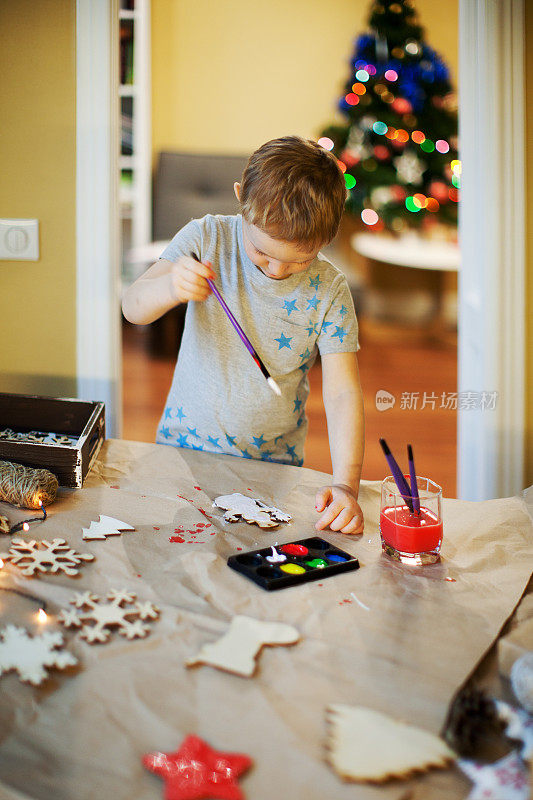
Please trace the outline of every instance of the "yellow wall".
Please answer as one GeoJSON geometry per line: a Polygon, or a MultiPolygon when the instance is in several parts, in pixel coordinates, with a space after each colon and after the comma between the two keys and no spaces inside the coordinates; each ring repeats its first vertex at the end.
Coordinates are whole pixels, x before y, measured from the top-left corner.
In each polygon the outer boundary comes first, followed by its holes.
{"type": "Polygon", "coordinates": [[[529,486],[533,484],[533,315],[532,311],[533,307],[533,4],[532,0],[527,0],[526,5],[526,42],[525,46],[526,58],[525,70],[526,82],[526,193],[527,223],[526,246],[526,308],[528,312],[526,318],[526,419],[527,431],[525,445],[526,450],[525,477],[524,485],[529,486]]]}
{"type": "MultiPolygon", "coordinates": [[[[315,137],[322,126],[332,120],[337,100],[348,74],[355,36],[366,28],[370,0],[271,0],[267,3],[256,0],[152,0],[152,59],[153,153],[167,148],[201,152],[247,154],[268,139],[289,133],[315,137]]],[[[458,0],[437,3],[433,0],[417,0],[416,5],[429,44],[442,54],[451,68],[454,82],[457,70],[457,24],[458,0]]]]}
{"type": "Polygon", "coordinates": [[[76,149],[75,42],[75,0],[18,0],[0,3],[0,28],[2,35],[0,54],[0,107],[2,111],[0,193],[0,218],[38,218],[40,223],[40,258],[38,262],[0,260],[1,333],[0,356],[0,387],[5,390],[33,391],[43,376],[52,390],[54,377],[60,378],[58,385],[66,385],[62,380],[76,375],[76,316],[75,171],[76,149]]]}

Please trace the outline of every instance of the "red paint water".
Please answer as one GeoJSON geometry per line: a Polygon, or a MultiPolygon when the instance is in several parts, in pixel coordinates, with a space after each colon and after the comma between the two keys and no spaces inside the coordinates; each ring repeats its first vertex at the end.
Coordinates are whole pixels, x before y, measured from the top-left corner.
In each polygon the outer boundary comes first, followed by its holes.
{"type": "Polygon", "coordinates": [[[443,531],[442,521],[438,521],[436,515],[425,507],[421,507],[420,515],[412,514],[406,505],[399,507],[387,507],[382,510],[380,516],[380,527],[381,535],[385,543],[399,551],[409,553],[421,553],[433,551],[439,544],[442,539],[443,531]]]}

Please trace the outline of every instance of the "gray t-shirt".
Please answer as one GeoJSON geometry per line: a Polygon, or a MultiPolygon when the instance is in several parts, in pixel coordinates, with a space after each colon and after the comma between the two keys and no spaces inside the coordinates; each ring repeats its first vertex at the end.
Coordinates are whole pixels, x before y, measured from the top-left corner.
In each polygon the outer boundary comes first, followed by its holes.
{"type": "Polygon", "coordinates": [[[351,295],[344,275],[319,254],[306,270],[282,280],[271,279],[262,273],[247,256],[244,248],[241,216],[206,216],[189,223],[177,233],[160,257],[172,261],[195,253],[203,262],[210,261],[216,274],[217,288],[281,390],[281,398],[275,395],[213,294],[204,302],[189,302],[179,354],[172,383],[156,437],[157,443],[297,465],[301,466],[307,425],[305,406],[309,391],[307,374],[318,354],[358,351],[358,328],[351,295]]]}

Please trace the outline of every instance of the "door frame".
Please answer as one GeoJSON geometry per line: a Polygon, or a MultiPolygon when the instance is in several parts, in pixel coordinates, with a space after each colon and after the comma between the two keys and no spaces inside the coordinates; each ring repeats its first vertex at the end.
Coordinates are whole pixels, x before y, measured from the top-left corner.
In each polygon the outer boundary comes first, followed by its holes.
{"type": "Polygon", "coordinates": [[[459,223],[461,262],[459,293],[458,391],[460,397],[468,393],[498,392],[494,409],[458,408],[458,498],[470,500],[481,500],[517,494],[524,488],[526,315],[525,298],[526,264],[525,128],[524,123],[525,91],[525,20],[523,0],[459,0],[459,140],[463,168],[459,223]]]}
{"type": "Polygon", "coordinates": [[[118,118],[118,0],[76,0],[76,151],[77,327],[77,389],[79,398],[105,401],[107,436],[120,437],[122,424],[120,280],[118,186],[119,125],[118,118]]]}

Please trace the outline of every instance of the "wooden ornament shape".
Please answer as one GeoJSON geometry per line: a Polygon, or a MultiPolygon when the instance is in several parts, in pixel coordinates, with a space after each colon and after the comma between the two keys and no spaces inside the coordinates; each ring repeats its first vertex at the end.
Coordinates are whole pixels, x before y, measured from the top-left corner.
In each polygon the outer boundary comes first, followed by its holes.
{"type": "Polygon", "coordinates": [[[83,540],[102,540],[109,536],[120,535],[122,531],[131,531],[136,529],[133,526],[111,517],[104,515],[99,515],[99,521],[91,521],[89,528],[83,528],[83,540]]]}
{"type": "Polygon", "coordinates": [[[277,527],[280,522],[290,522],[291,516],[286,514],[276,507],[266,505],[261,500],[248,497],[240,493],[234,493],[229,495],[220,496],[215,499],[213,504],[214,506],[225,510],[224,519],[229,522],[233,522],[242,519],[251,524],[255,523],[262,528],[268,528],[277,527]]]}
{"type": "Polygon", "coordinates": [[[27,629],[8,624],[0,633],[0,674],[13,670],[17,671],[21,680],[29,682],[38,686],[48,675],[46,667],[54,667],[61,669],[77,664],[77,659],[70,653],[60,649],[63,643],[63,636],[60,632],[45,631],[38,635],[30,636],[27,629]]]}
{"type": "Polygon", "coordinates": [[[7,553],[0,553],[0,559],[11,562],[21,569],[23,575],[30,577],[36,573],[44,573],[49,572],[53,573],[62,572],[71,577],[78,575],[79,571],[78,567],[82,561],[94,561],[94,555],[77,553],[64,539],[56,538],[51,541],[43,540],[39,542],[32,540],[28,542],[21,539],[12,539],[10,548],[7,553]]]}
{"type": "Polygon", "coordinates": [[[75,627],[80,628],[80,637],[86,640],[90,644],[107,642],[111,635],[112,630],[118,630],[119,634],[129,639],[146,637],[150,631],[149,625],[144,624],[144,620],[155,620],[159,614],[159,609],[149,601],[143,602],[137,601],[134,593],[123,590],[113,590],[108,593],[107,598],[109,602],[88,591],[76,594],[70,602],[79,610],[71,609],[63,609],[58,618],[66,627],[75,627]]]}
{"type": "Polygon", "coordinates": [[[242,615],[238,615],[233,618],[228,630],[219,640],[212,644],[207,644],[203,646],[197,656],[189,659],[185,662],[187,667],[203,664],[211,666],[249,678],[254,672],[256,667],[256,657],[264,646],[289,645],[296,643],[300,637],[296,628],[287,624],[262,621],[242,615]]]}
{"type": "Polygon", "coordinates": [[[437,736],[368,708],[337,704],[328,707],[328,761],[342,779],[359,782],[380,783],[395,778],[405,779],[415,773],[424,772],[433,767],[445,767],[455,759],[455,753],[437,736]]]}

